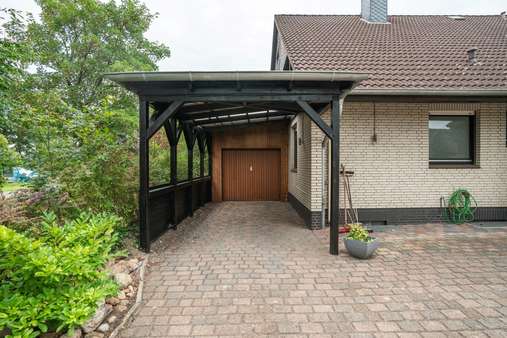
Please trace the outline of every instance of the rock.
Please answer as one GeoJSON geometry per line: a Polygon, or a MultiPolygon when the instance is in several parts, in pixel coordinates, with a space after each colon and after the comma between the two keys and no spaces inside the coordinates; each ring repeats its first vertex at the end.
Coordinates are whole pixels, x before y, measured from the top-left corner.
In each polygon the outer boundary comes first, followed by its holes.
{"type": "Polygon", "coordinates": [[[123,273],[128,272],[129,267],[128,269],[127,263],[125,260],[121,260],[119,261],[109,265],[108,268],[113,274],[123,273]]]}
{"type": "Polygon", "coordinates": [[[117,316],[113,315],[111,315],[107,320],[108,323],[110,324],[114,323],[117,319],[117,316]]]}
{"type": "Polygon", "coordinates": [[[119,312],[123,312],[127,311],[127,306],[123,305],[119,305],[118,304],[117,309],[119,312]]]}
{"type": "Polygon", "coordinates": [[[131,272],[137,269],[140,265],[140,263],[138,259],[134,258],[127,261],[127,266],[129,270],[129,272],[131,272]]]}
{"type": "Polygon", "coordinates": [[[66,334],[61,336],[60,338],[81,338],[83,334],[81,329],[78,328],[74,330],[74,334],[72,335],[66,334]]]}
{"type": "Polygon", "coordinates": [[[10,335],[12,334],[10,333],[12,333],[10,329],[6,328],[2,328],[4,329],[0,330],[0,337],[4,337],[10,335]]]}
{"type": "Polygon", "coordinates": [[[97,331],[104,333],[108,331],[110,327],[108,323],[104,323],[100,325],[97,329],[97,331]]]}
{"type": "Polygon", "coordinates": [[[111,297],[106,300],[106,303],[110,304],[114,306],[119,304],[120,301],[119,298],[115,297],[111,297]]]}
{"type": "Polygon", "coordinates": [[[119,300],[123,300],[126,299],[126,296],[124,291],[122,290],[121,290],[118,295],[117,297],[119,300]]]}
{"type": "Polygon", "coordinates": [[[111,313],[112,309],[112,305],[104,303],[102,303],[97,310],[94,316],[83,325],[82,324],[82,328],[85,333],[89,333],[93,331],[104,321],[105,317],[111,313]]]}
{"type": "Polygon", "coordinates": [[[132,283],[132,279],[129,274],[125,273],[116,273],[114,276],[114,277],[116,281],[120,286],[122,288],[124,288],[128,286],[132,283]]]}
{"type": "Polygon", "coordinates": [[[104,334],[99,332],[92,332],[90,333],[85,335],[85,338],[103,338],[104,336],[104,334]]]}

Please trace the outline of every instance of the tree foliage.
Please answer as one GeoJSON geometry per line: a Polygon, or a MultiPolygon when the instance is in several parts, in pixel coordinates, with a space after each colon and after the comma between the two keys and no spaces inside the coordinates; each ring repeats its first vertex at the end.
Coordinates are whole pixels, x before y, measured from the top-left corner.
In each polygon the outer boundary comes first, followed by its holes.
{"type": "Polygon", "coordinates": [[[10,99],[1,109],[0,130],[22,155],[24,165],[39,172],[36,188],[55,187],[51,191],[68,195],[69,204],[76,210],[84,208],[96,211],[110,211],[129,220],[133,219],[135,209],[135,194],[137,183],[137,116],[134,97],[122,89],[103,80],[103,73],[121,71],[151,71],[157,69],[156,62],[170,55],[168,47],[144,38],[145,34],[156,15],[137,0],[108,1],[90,0],[36,0],[42,11],[37,21],[29,15],[23,17],[17,12],[9,12],[9,18],[3,26],[4,33],[2,55],[3,60],[8,60],[9,75],[2,79],[5,97],[10,99]]]}
{"type": "Polygon", "coordinates": [[[0,189],[5,182],[4,173],[6,170],[11,168],[17,164],[19,160],[19,156],[14,150],[9,147],[7,140],[1,133],[0,136],[0,189]]]}
{"type": "Polygon", "coordinates": [[[155,16],[145,6],[136,0],[123,0],[119,2],[112,0],[105,2],[94,0],[36,0],[41,9],[40,22],[32,20],[27,26],[27,30],[21,36],[32,49],[38,51],[34,61],[42,88],[59,89],[62,93],[66,103],[78,109],[87,109],[100,104],[105,97],[113,94],[118,98],[126,94],[114,86],[103,84],[103,74],[107,72],[126,71],[151,71],[157,69],[156,61],[169,56],[169,50],[166,46],[148,40],[144,36],[155,16]]]}

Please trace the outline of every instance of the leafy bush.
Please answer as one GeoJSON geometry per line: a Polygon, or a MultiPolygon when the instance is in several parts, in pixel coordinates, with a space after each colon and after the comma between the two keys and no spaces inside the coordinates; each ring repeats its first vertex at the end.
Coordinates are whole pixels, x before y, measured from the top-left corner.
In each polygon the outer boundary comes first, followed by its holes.
{"type": "Polygon", "coordinates": [[[4,135],[0,134],[0,189],[4,183],[5,184],[4,172],[9,169],[13,166],[18,163],[19,159],[19,155],[15,151],[9,147],[8,141],[4,135]]]}
{"type": "Polygon", "coordinates": [[[354,223],[356,224],[350,224],[349,227],[349,232],[347,236],[347,238],[361,241],[365,242],[369,242],[373,240],[373,238],[369,236],[369,234],[367,230],[359,223],[354,223]]]}
{"type": "Polygon", "coordinates": [[[106,262],[112,255],[112,250],[119,240],[116,230],[120,218],[105,214],[94,215],[83,213],[76,219],[59,226],[53,213],[44,215],[40,228],[41,232],[39,237],[35,239],[26,236],[4,226],[0,226],[0,291],[0,329],[9,328],[14,336],[35,337],[44,332],[51,331],[72,330],[86,321],[94,312],[98,303],[105,298],[118,292],[118,287],[103,269],[106,262]]]}
{"type": "Polygon", "coordinates": [[[37,217],[30,217],[28,210],[31,203],[31,200],[27,198],[19,198],[19,196],[25,196],[25,193],[29,190],[22,190],[14,193],[8,197],[6,195],[0,194],[0,223],[12,229],[23,231],[30,229],[37,217]]]}

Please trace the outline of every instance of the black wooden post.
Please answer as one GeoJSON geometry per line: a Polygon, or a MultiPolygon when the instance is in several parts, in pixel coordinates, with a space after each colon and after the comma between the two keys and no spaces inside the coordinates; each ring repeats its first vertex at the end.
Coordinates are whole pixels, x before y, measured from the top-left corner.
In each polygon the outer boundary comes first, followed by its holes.
{"type": "Polygon", "coordinates": [[[177,155],[178,133],[177,123],[176,119],[172,118],[167,121],[164,125],[165,130],[168,140],[170,147],[170,184],[173,185],[177,183],[177,155]]]}
{"type": "MultiPolygon", "coordinates": [[[[199,151],[199,174],[200,178],[204,178],[204,171],[205,167],[204,165],[206,146],[206,135],[202,129],[203,128],[199,128],[197,135],[197,139],[199,151]]],[[[205,190],[207,184],[201,180],[199,183],[199,206],[203,206],[207,201],[207,194],[205,190]]]]}
{"type": "MultiPolygon", "coordinates": [[[[208,174],[211,178],[212,174],[212,138],[210,133],[208,132],[206,135],[206,147],[208,154],[208,174]]],[[[207,190],[206,202],[212,201],[212,184],[211,180],[206,182],[206,184],[207,190]]]]}
{"type": "Polygon", "coordinates": [[[173,185],[177,183],[177,144],[173,144],[169,147],[171,148],[170,153],[170,167],[171,171],[170,184],[173,185]]]}
{"type": "Polygon", "coordinates": [[[331,104],[332,105],[331,118],[332,135],[331,142],[332,146],[331,159],[331,213],[330,236],[330,254],[335,255],[339,255],[339,198],[340,158],[340,152],[339,148],[340,142],[340,119],[341,109],[340,102],[338,97],[333,97],[331,104]]]}
{"type": "MultiPolygon", "coordinates": [[[[182,127],[187,147],[187,177],[189,182],[191,182],[193,178],[193,150],[195,142],[195,134],[194,127],[188,123],[184,123],[182,127]]],[[[187,213],[189,216],[193,216],[193,182],[189,186],[186,196],[187,213]]]]}
{"type": "Polygon", "coordinates": [[[206,146],[206,135],[202,129],[199,129],[197,136],[197,139],[199,151],[199,161],[200,167],[199,165],[200,173],[200,178],[204,177],[204,165],[206,146]]]}
{"type": "Polygon", "coordinates": [[[206,146],[208,154],[208,175],[211,176],[212,174],[212,138],[210,134],[208,133],[207,132],[206,139],[206,146]]]}
{"type": "Polygon", "coordinates": [[[149,142],[147,133],[149,117],[149,106],[148,102],[140,98],[139,103],[139,166],[140,170],[139,175],[139,219],[140,245],[145,252],[150,252],[150,240],[149,217],[149,142]]]}
{"type": "MultiPolygon", "coordinates": [[[[177,119],[171,118],[165,122],[164,126],[170,147],[170,185],[174,185],[177,184],[177,146],[179,138],[177,119]]],[[[170,197],[169,201],[171,212],[170,216],[172,227],[175,231],[177,228],[176,201],[176,191],[172,191],[170,197]]]]}
{"type": "MultiPolygon", "coordinates": [[[[188,144],[187,144],[188,166],[188,180],[191,181],[193,180],[193,146],[188,144]]],[[[189,187],[189,189],[187,195],[187,208],[189,216],[193,216],[193,182],[189,187]]]]}
{"type": "Polygon", "coordinates": [[[200,158],[200,176],[201,178],[204,177],[205,165],[204,166],[205,158],[205,149],[200,150],[200,154],[199,152],[200,158]]]}

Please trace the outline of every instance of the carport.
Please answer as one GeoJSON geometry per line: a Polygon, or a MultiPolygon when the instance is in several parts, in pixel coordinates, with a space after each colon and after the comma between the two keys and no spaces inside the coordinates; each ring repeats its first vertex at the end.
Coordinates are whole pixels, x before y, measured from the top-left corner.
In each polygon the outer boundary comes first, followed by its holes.
{"type": "Polygon", "coordinates": [[[168,229],[175,228],[182,219],[192,215],[195,210],[211,199],[211,177],[204,175],[204,151],[211,152],[211,131],[220,128],[235,128],[236,126],[274,120],[290,119],[298,113],[304,113],[316,124],[331,141],[331,216],[329,249],[331,254],[338,255],[339,183],[339,165],[340,117],[343,100],[353,87],[367,77],[363,74],[340,72],[256,71],[252,72],[154,72],[110,73],[104,76],[139,96],[139,217],[140,243],[143,250],[149,252],[151,242],[168,229]],[[171,177],[168,185],[149,187],[149,140],[160,128],[164,128],[170,145],[170,155],[171,177]],[[188,149],[188,180],[178,182],[176,175],[177,144],[181,134],[185,139],[188,149]],[[200,177],[193,179],[193,148],[196,142],[200,151],[200,177]],[[323,121],[320,113],[331,109],[331,126],[323,121]]]}

